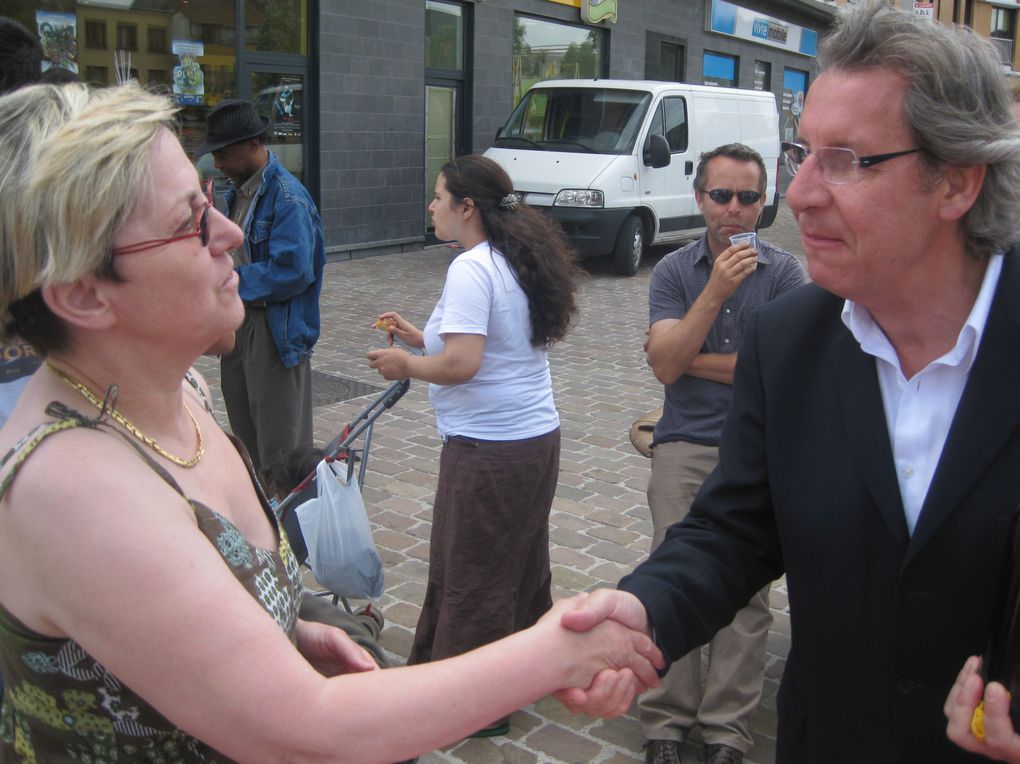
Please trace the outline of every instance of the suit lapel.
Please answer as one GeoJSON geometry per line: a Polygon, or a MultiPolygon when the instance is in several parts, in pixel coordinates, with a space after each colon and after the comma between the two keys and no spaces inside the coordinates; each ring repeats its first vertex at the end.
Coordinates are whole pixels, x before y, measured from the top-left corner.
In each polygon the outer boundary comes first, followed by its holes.
{"type": "Polygon", "coordinates": [[[909,539],[900,492],[893,465],[893,456],[873,357],[861,351],[859,344],[848,330],[843,330],[830,348],[829,358],[833,368],[834,382],[850,450],[879,512],[894,538],[905,548],[909,539]]]}
{"type": "Polygon", "coordinates": [[[1020,423],[1020,308],[1016,305],[1020,295],[1020,277],[1014,256],[1007,255],[977,355],[951,426],[912,539],[906,562],[910,561],[959,505],[1020,423]]]}

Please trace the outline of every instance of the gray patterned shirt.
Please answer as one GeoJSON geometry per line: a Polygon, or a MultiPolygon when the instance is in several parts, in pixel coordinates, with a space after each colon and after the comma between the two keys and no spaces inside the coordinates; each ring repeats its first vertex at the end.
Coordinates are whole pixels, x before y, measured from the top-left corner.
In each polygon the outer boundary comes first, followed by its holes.
{"type": "MultiPolygon", "coordinates": [[[[805,282],[807,277],[794,255],[759,239],[758,265],[755,271],[743,281],[721,307],[700,351],[704,353],[734,353],[739,349],[748,319],[758,306],[805,282]]],[[[732,386],[683,374],[676,382],[665,386],[664,412],[654,431],[654,443],[681,441],[713,446],[718,444],[724,418],[732,400],[732,386]]],[[[649,325],[664,319],[682,319],[708,283],[714,262],[705,236],[665,256],[655,267],[651,279],[649,297],[649,325]]]]}

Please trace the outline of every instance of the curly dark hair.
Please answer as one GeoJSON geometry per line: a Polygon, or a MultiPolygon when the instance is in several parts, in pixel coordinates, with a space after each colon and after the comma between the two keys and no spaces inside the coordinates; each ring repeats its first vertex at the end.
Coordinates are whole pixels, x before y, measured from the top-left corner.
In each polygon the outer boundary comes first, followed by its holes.
{"type": "Polygon", "coordinates": [[[498,163],[484,156],[472,154],[454,158],[440,169],[448,191],[457,203],[470,198],[480,213],[485,233],[491,246],[504,256],[528,300],[531,323],[531,344],[535,347],[551,344],[564,338],[577,311],[575,297],[576,256],[555,221],[516,198],[510,177],[498,163]]]}

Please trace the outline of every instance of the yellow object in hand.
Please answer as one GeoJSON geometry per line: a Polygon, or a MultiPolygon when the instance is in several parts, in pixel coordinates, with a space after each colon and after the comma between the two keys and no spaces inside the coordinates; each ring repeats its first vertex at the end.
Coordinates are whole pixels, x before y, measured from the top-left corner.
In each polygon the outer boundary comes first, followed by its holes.
{"type": "Polygon", "coordinates": [[[980,700],[973,713],[970,726],[971,731],[975,738],[983,742],[985,738],[984,723],[984,700],[980,700]]]}

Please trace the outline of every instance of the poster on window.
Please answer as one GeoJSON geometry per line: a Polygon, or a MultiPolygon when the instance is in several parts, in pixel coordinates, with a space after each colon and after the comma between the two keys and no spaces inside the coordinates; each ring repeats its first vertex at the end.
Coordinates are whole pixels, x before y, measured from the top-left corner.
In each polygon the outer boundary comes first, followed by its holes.
{"type": "Polygon", "coordinates": [[[79,72],[77,57],[77,22],[75,14],[44,11],[36,11],[37,30],[44,53],[41,68],[43,72],[53,68],[61,68],[75,73],[79,72]]]}
{"type": "Polygon", "coordinates": [[[182,105],[204,105],[204,74],[197,59],[204,55],[204,44],[200,41],[180,40],[175,38],[172,42],[172,51],[178,58],[179,63],[173,67],[172,90],[175,100],[182,105]]]}
{"type": "Polygon", "coordinates": [[[781,118],[783,122],[782,139],[786,141],[796,141],[799,129],[799,121],[803,110],[805,95],[807,87],[807,72],[791,69],[787,69],[784,74],[781,118]]]}

